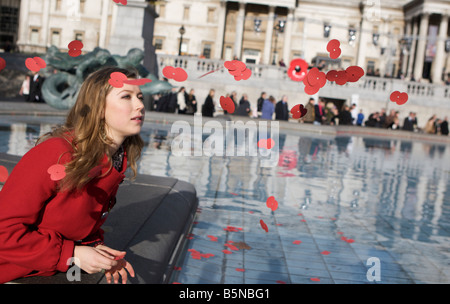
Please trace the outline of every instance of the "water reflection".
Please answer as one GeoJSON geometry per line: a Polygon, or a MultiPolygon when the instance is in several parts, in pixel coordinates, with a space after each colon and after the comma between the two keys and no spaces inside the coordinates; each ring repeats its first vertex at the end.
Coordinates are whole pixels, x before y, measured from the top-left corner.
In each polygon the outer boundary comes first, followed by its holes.
{"type": "MultiPolygon", "coordinates": [[[[169,125],[147,123],[141,135],[146,143],[139,166],[139,173],[174,177],[190,182],[196,186],[200,198],[226,198],[232,200],[237,193],[245,205],[245,200],[264,202],[272,194],[284,209],[290,211],[305,209],[321,212],[337,218],[350,211],[353,215],[365,220],[374,232],[386,238],[384,246],[394,246],[395,237],[426,242],[436,241],[435,236],[448,237],[450,232],[450,178],[449,148],[445,145],[435,145],[418,142],[342,136],[337,137],[279,134],[279,157],[276,167],[261,167],[259,157],[245,156],[174,156],[171,151],[171,144],[177,134],[171,134],[169,125]]],[[[2,125],[0,129],[0,151],[21,156],[32,147],[39,136],[51,130],[52,124],[15,124],[2,125]]],[[[208,134],[201,136],[202,144],[207,140],[208,134]]]]}

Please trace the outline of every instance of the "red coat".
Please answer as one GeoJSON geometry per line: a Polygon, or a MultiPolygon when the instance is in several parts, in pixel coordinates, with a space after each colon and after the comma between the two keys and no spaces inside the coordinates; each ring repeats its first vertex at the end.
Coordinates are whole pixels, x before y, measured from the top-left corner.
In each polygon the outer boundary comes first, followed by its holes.
{"type": "MultiPolygon", "coordinates": [[[[47,169],[54,164],[64,164],[70,160],[72,150],[71,144],[62,138],[51,138],[39,144],[24,155],[12,171],[0,192],[0,284],[18,278],[31,275],[49,276],[59,271],[64,272],[68,270],[68,261],[73,256],[74,244],[85,244],[103,240],[103,231],[100,227],[106,219],[104,213],[108,211],[114,201],[119,185],[123,180],[126,167],[126,155],[124,159],[122,173],[112,168],[106,176],[93,179],[84,189],[75,194],[66,191],[56,192],[58,182],[51,180],[47,169]]],[[[106,173],[109,168],[105,154],[103,162],[102,174],[106,173]]]]}

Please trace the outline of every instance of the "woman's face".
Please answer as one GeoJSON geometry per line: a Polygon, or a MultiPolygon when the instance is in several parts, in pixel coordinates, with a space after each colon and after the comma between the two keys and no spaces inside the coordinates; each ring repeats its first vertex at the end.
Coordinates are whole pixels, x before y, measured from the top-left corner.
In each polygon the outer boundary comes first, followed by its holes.
{"type": "Polygon", "coordinates": [[[144,120],[145,112],[143,101],[143,95],[138,85],[133,85],[125,84],[120,88],[113,88],[106,97],[105,114],[105,120],[106,124],[105,128],[108,136],[119,146],[127,137],[139,134],[144,120]]]}

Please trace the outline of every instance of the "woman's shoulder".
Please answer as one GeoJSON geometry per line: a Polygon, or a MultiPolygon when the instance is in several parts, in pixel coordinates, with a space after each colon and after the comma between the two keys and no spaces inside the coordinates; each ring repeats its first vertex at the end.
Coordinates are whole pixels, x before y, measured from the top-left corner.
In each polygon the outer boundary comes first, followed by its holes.
{"type": "Polygon", "coordinates": [[[26,153],[23,156],[14,169],[18,172],[22,172],[22,174],[37,174],[41,177],[47,175],[48,168],[55,164],[64,164],[72,159],[72,148],[70,143],[63,138],[51,137],[40,142],[26,153]]]}
{"type": "Polygon", "coordinates": [[[70,157],[71,153],[73,150],[70,140],[62,137],[51,137],[41,141],[27,153],[30,156],[34,156],[34,157],[50,159],[55,158],[61,158],[64,154],[68,154],[65,158],[70,157]]]}
{"type": "Polygon", "coordinates": [[[47,147],[53,149],[65,149],[72,148],[71,140],[68,138],[61,137],[57,136],[53,137],[49,137],[49,138],[39,142],[36,146],[36,147],[40,146],[42,148],[47,147]]]}

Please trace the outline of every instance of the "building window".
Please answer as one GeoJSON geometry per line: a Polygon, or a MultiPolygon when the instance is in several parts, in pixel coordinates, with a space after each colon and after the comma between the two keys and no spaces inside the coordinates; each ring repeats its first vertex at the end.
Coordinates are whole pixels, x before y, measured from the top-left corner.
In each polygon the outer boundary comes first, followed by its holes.
{"type": "Polygon", "coordinates": [[[159,16],[160,18],[164,18],[165,16],[165,12],[166,8],[165,4],[161,4],[160,6],[159,4],[159,16]]]}
{"type": "Polygon", "coordinates": [[[204,43],[203,48],[202,54],[204,57],[205,58],[209,59],[211,58],[211,54],[212,44],[210,43],[204,43]]]}
{"type": "Polygon", "coordinates": [[[225,46],[224,59],[227,60],[232,60],[233,58],[233,48],[230,46],[225,46]]]}
{"type": "Polygon", "coordinates": [[[376,65],[375,61],[371,60],[368,60],[367,62],[366,75],[369,76],[374,76],[375,74],[375,65],[376,65]]]}
{"type": "Polygon", "coordinates": [[[85,4],[86,0],[80,0],[80,13],[84,13],[85,11],[85,4]]]}
{"type": "MultiPolygon", "coordinates": [[[[5,6],[0,6],[0,32],[11,34],[15,34],[17,32],[18,24],[18,17],[19,13],[18,12],[18,8],[5,6]]],[[[0,3],[1,5],[1,0],[0,3]]]]}
{"type": "Polygon", "coordinates": [[[79,32],[76,32],[75,35],[75,40],[78,40],[82,42],[83,40],[83,35],[84,37],[83,33],[79,32]]]}
{"type": "Polygon", "coordinates": [[[215,10],[217,9],[213,8],[208,8],[207,19],[207,23],[214,23],[215,19],[215,10]]]}
{"type": "Polygon", "coordinates": [[[61,4],[62,0],[56,0],[55,7],[55,11],[60,11],[61,9],[61,4]]]}
{"type": "Polygon", "coordinates": [[[184,8],[183,15],[183,20],[187,21],[189,20],[190,8],[189,6],[185,6],[184,8]]]}
{"type": "Polygon", "coordinates": [[[30,34],[30,43],[34,45],[37,45],[39,42],[39,29],[35,28],[32,28],[30,34]]]}
{"type": "Polygon", "coordinates": [[[51,34],[51,44],[55,46],[59,47],[60,43],[60,31],[58,30],[53,30],[51,34]]]}
{"type": "MultiPolygon", "coordinates": [[[[183,55],[187,55],[188,53],[188,45],[189,41],[183,38],[183,40],[181,46],[181,54],[183,55]]],[[[180,39],[178,39],[178,44],[179,46],[180,39]]]]}
{"type": "Polygon", "coordinates": [[[155,37],[154,40],[154,46],[156,50],[161,50],[163,49],[163,45],[164,39],[159,37],[155,37]]]}

